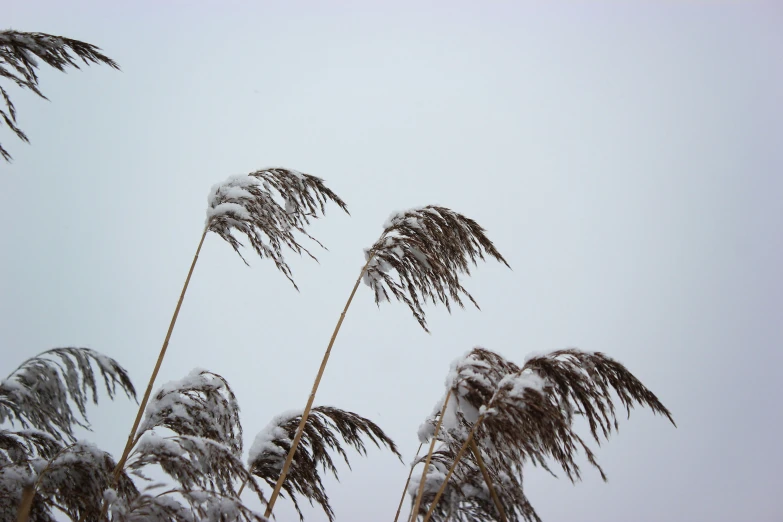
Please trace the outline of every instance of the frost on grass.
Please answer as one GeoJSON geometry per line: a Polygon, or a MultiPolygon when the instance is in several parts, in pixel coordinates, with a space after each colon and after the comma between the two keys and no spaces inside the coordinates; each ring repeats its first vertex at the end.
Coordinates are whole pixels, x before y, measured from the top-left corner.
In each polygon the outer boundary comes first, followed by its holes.
{"type": "MultiPolygon", "coordinates": [[[[91,44],[63,37],[40,33],[27,33],[4,29],[0,34],[0,78],[14,84],[18,87],[29,90],[46,100],[38,85],[38,77],[36,72],[39,67],[39,60],[60,71],[65,71],[68,66],[79,68],[77,57],[85,64],[105,64],[115,69],[120,69],[114,61],[101,53],[99,48],[91,44]]],[[[5,87],[0,84],[0,95],[5,105],[5,109],[0,109],[0,116],[6,125],[22,141],[29,143],[29,139],[17,125],[16,109],[5,87]]],[[[0,144],[0,155],[7,161],[11,162],[11,155],[0,144]]]]}
{"type": "MultiPolygon", "coordinates": [[[[354,413],[330,407],[321,406],[312,409],[308,417],[302,437],[282,489],[291,499],[302,520],[303,516],[298,503],[297,495],[319,504],[327,515],[330,521],[334,521],[334,514],[325,491],[320,471],[327,471],[337,478],[337,471],[329,451],[339,454],[350,467],[343,443],[347,443],[362,455],[366,455],[366,448],[363,438],[368,439],[378,447],[383,445],[400,458],[395,444],[376,424],[354,413]]],[[[290,450],[302,413],[298,411],[290,411],[277,416],[258,434],[250,450],[249,465],[253,474],[261,478],[274,488],[287,454],[290,450]]]]}
{"type": "MultiPolygon", "coordinates": [[[[528,461],[551,472],[548,462],[555,461],[572,482],[582,478],[575,457],[581,448],[589,462],[606,478],[590,449],[574,430],[574,415],[581,415],[587,420],[591,434],[598,443],[618,427],[614,409],[617,398],[627,412],[636,405],[645,406],[673,422],[670,413],[642,383],[621,364],[599,352],[587,352],[571,349],[529,356],[521,367],[486,349],[476,348],[453,362],[446,380],[446,386],[458,405],[450,415],[457,417],[457,428],[445,429],[438,433],[439,450],[451,464],[464,442],[467,434],[473,429],[475,442],[501,499],[508,520],[540,520],[522,491],[522,468],[528,461]]],[[[432,521],[493,519],[498,516],[494,504],[478,502],[465,496],[466,486],[473,492],[476,460],[470,451],[459,461],[442,502],[437,505],[432,521]]],[[[422,441],[432,438],[441,407],[437,405],[418,432],[422,441]]],[[[425,513],[432,501],[425,496],[422,507],[425,513]]]]}
{"type": "Polygon", "coordinates": [[[376,304],[389,300],[390,295],[407,305],[423,329],[428,332],[423,304],[429,301],[433,304],[442,303],[450,312],[452,302],[464,308],[463,298],[468,298],[478,309],[478,304],[461,284],[460,275],[469,275],[471,265],[476,266],[478,260],[484,260],[486,254],[507,266],[509,265],[487,237],[484,229],[475,221],[444,207],[431,205],[393,214],[384,224],[384,231],[376,243],[365,251],[365,261],[369,260],[362,279],[373,291],[376,304]]]}
{"type": "Polygon", "coordinates": [[[213,186],[209,194],[206,221],[207,228],[228,242],[247,265],[246,261],[240,250],[242,244],[235,234],[244,235],[260,259],[269,258],[296,288],[291,271],[282,254],[285,247],[299,255],[303,253],[316,259],[298,240],[295,233],[303,235],[322,247],[324,246],[306,231],[311,219],[324,215],[326,204],[331,200],[347,213],[347,205],[325,185],[323,179],[290,169],[273,167],[256,171],[247,175],[231,176],[223,182],[213,186]]]}

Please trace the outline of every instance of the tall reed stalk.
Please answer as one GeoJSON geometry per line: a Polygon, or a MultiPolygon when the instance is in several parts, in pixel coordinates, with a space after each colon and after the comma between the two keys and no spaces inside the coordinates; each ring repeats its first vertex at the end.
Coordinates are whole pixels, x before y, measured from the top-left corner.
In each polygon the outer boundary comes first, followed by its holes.
{"type": "Polygon", "coordinates": [[[285,462],[267,505],[264,517],[270,517],[276,501],[292,463],[296,449],[302,437],[314,400],[328,361],[331,351],[348,309],[354,297],[360,283],[365,270],[372,259],[371,256],[365,265],[362,269],[359,276],[356,281],[337,323],[325,352],[299,424],[290,450],[287,455],[285,462]]]}
{"type": "Polygon", "coordinates": [[[158,374],[167,350],[172,333],[175,325],[196,264],[208,230],[208,224],[204,229],[199,242],[178,300],[165,337],[157,359],[131,429],[123,452],[114,470],[112,477],[112,487],[116,484],[124,467],[131,450],[136,442],[136,433],[142,418],[151,394],[153,386],[158,374]]]}

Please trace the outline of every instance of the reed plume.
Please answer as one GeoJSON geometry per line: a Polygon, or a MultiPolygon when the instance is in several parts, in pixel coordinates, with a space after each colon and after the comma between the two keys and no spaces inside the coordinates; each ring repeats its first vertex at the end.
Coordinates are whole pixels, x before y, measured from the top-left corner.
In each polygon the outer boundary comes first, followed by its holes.
{"type": "Polygon", "coordinates": [[[376,304],[389,299],[389,293],[408,306],[421,327],[428,332],[423,304],[428,300],[435,304],[442,303],[450,313],[452,301],[463,307],[462,297],[466,297],[478,308],[476,301],[461,285],[460,274],[470,274],[470,265],[475,265],[487,255],[511,268],[486,235],[484,229],[470,218],[444,207],[431,205],[393,214],[383,225],[384,229],[380,237],[365,253],[365,261],[338,321],[324,355],[291,447],[268,504],[265,516],[269,517],[285,480],[303,432],[336,337],[359,285],[362,280],[373,290],[376,304]]]}
{"type": "MultiPolygon", "coordinates": [[[[527,461],[550,471],[546,460],[552,459],[561,467],[572,482],[581,479],[580,469],[574,458],[581,448],[589,462],[606,478],[589,447],[574,430],[573,422],[577,414],[587,419],[592,437],[599,443],[617,429],[615,396],[630,416],[630,409],[636,405],[644,406],[674,422],[670,414],[657,397],[620,363],[599,352],[592,353],[571,349],[530,357],[521,367],[488,350],[477,348],[454,363],[447,379],[447,392],[456,395],[455,408],[440,434],[442,446],[453,459],[434,496],[430,497],[424,520],[445,520],[456,509],[453,505],[439,506],[438,501],[451,486],[449,480],[456,476],[453,487],[459,488],[465,471],[459,470],[469,447],[474,444],[490,472],[503,479],[519,477],[519,491],[512,487],[517,503],[502,501],[509,520],[540,520],[521,492],[522,465],[527,461]]],[[[432,430],[433,419],[431,415],[420,430],[420,437],[427,440],[432,430]]],[[[495,509],[484,514],[487,520],[499,519],[495,509]]],[[[502,481],[498,488],[500,498],[508,496],[502,481]]],[[[418,510],[413,517],[422,515],[418,510]]]]}
{"type": "Polygon", "coordinates": [[[145,469],[156,467],[163,471],[177,485],[155,495],[153,490],[163,486],[154,483],[136,496],[119,495],[110,489],[104,497],[104,515],[110,512],[114,521],[147,520],[163,521],[168,520],[246,520],[261,521],[266,519],[243,504],[239,499],[238,484],[248,484],[261,503],[265,502],[262,490],[242,461],[242,428],[239,416],[239,407],[232,389],[222,376],[202,369],[194,369],[186,377],[160,386],[148,406],[131,454],[126,466],[128,474],[149,482],[145,469]]]}
{"type": "MultiPolygon", "coordinates": [[[[350,463],[342,443],[349,445],[362,455],[366,455],[366,447],[363,437],[374,443],[376,447],[384,446],[401,459],[395,443],[373,422],[357,414],[331,407],[321,406],[312,409],[301,440],[301,447],[291,465],[289,477],[283,488],[293,503],[301,519],[304,520],[297,498],[297,494],[321,506],[330,521],[334,522],[334,514],[324,487],[319,469],[339,478],[330,450],[340,455],[350,469],[350,463]]],[[[277,416],[257,435],[249,453],[248,465],[252,473],[266,481],[271,486],[275,486],[302,416],[301,412],[292,411],[277,416]]]]}
{"type": "MultiPolygon", "coordinates": [[[[80,58],[84,64],[104,64],[119,71],[117,63],[100,52],[100,48],[91,44],[68,38],[42,33],[21,32],[3,29],[0,33],[0,77],[9,81],[24,89],[30,90],[42,98],[47,99],[38,87],[38,77],[36,73],[40,60],[63,73],[70,66],[80,69],[76,58],[80,58]]],[[[16,109],[7,91],[0,85],[0,94],[5,104],[5,110],[0,108],[0,115],[8,128],[22,141],[29,143],[28,136],[17,126],[16,109]]],[[[0,154],[8,163],[13,158],[0,143],[0,154]]]]}
{"type": "Polygon", "coordinates": [[[331,200],[347,213],[346,204],[326,186],[321,178],[289,169],[275,167],[255,171],[245,176],[232,176],[222,183],[214,185],[209,193],[205,226],[157,360],[127,440],[126,446],[115,470],[115,478],[119,476],[137,438],[137,430],[165,355],[181,306],[207,233],[214,232],[230,244],[247,265],[240,251],[241,244],[234,233],[246,235],[258,257],[272,259],[275,265],[296,288],[291,271],[282,254],[283,246],[299,254],[304,252],[314,258],[298,241],[293,232],[298,232],[317,242],[305,229],[312,219],[324,214],[326,203],[331,200]]]}
{"type": "Polygon", "coordinates": [[[109,398],[114,399],[118,389],[135,400],[136,392],[125,369],[114,360],[88,348],[63,347],[48,350],[25,361],[5,379],[0,382],[0,423],[18,424],[24,429],[40,430],[59,444],[76,441],[73,430],[76,426],[90,428],[86,416],[86,407],[88,402],[98,403],[98,381],[102,379],[109,398]]]}
{"type": "MultiPolygon", "coordinates": [[[[10,424],[9,428],[0,429],[0,520],[54,520],[53,511],[58,510],[75,518],[97,514],[95,499],[99,499],[115,463],[108,454],[83,441],[77,441],[74,431],[77,427],[90,428],[85,409],[89,402],[98,403],[98,388],[101,380],[109,397],[113,399],[119,390],[135,400],[135,390],[125,369],[114,360],[90,349],[68,347],[51,349],[27,360],[0,382],[0,424],[10,424]],[[93,497],[81,497],[76,492],[96,493],[93,497]]],[[[134,486],[124,474],[119,481],[119,489],[125,494],[132,494],[134,486]]]]}

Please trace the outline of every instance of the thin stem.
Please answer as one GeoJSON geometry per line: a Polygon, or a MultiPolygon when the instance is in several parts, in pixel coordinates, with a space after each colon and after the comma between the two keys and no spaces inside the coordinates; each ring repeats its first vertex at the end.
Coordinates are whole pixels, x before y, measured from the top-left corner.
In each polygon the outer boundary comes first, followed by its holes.
{"type": "Polygon", "coordinates": [[[35,493],[35,485],[28,485],[23,488],[17,516],[17,522],[27,522],[29,517],[35,493]]]}
{"type": "Polygon", "coordinates": [[[416,520],[425,488],[426,478],[434,449],[437,440],[437,436],[440,430],[452,391],[449,389],[444,401],[436,427],[431,439],[429,450],[425,462],[414,506],[411,512],[410,519],[411,522],[416,520]]]}
{"type": "Polygon", "coordinates": [[[483,459],[480,454],[479,449],[474,439],[471,439],[470,444],[470,448],[474,455],[491,495],[502,522],[507,522],[507,518],[503,507],[497,494],[490,476],[485,466],[483,459]]]}
{"type": "Polygon", "coordinates": [[[416,460],[422,448],[424,443],[421,443],[418,448],[415,456],[413,465],[410,466],[410,470],[404,487],[402,493],[398,507],[395,517],[394,522],[397,522],[400,514],[401,510],[412,475],[416,460]]]}
{"type": "MultiPolygon", "coordinates": [[[[155,380],[157,376],[166,353],[167,348],[179,313],[203,244],[208,230],[208,223],[205,227],[189,270],[173,315],[156,363],[141,403],[140,404],[134,423],[130,431],[124,451],[113,472],[111,483],[112,487],[116,486],[123,469],[131,450],[135,443],[135,435],[150,397],[155,380]]],[[[107,512],[108,504],[104,501],[100,519],[103,519],[107,512]]]]}
{"type": "Polygon", "coordinates": [[[374,256],[369,256],[359,275],[338,321],[326,350],[316,377],[299,425],[279,478],[276,483],[271,497],[268,503],[264,516],[268,518],[271,516],[274,505],[277,499],[290,467],[296,450],[303,433],[318,388],[326,366],[334,343],[349,307],[361,281],[363,274],[374,256]]]}

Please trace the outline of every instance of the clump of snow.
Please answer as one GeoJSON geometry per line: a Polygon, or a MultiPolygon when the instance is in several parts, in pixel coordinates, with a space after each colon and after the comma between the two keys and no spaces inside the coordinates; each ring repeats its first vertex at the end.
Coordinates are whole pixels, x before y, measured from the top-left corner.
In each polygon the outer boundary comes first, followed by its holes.
{"type": "Polygon", "coordinates": [[[241,220],[251,220],[251,215],[247,209],[241,204],[230,202],[225,202],[207,210],[206,217],[206,223],[213,219],[214,217],[227,214],[232,215],[241,220]]]}
{"type": "Polygon", "coordinates": [[[514,398],[522,399],[526,390],[530,389],[539,392],[543,392],[547,383],[545,379],[535,373],[517,373],[508,375],[502,378],[498,385],[498,389],[506,389],[507,396],[514,398]]]}
{"type": "Polygon", "coordinates": [[[116,501],[118,497],[117,491],[111,488],[107,488],[109,489],[104,490],[103,496],[104,502],[105,502],[110,505],[116,501]]]}
{"type": "Polygon", "coordinates": [[[252,200],[255,196],[247,189],[259,185],[259,180],[253,176],[245,175],[235,175],[228,178],[223,182],[213,185],[208,196],[208,204],[206,221],[209,222],[213,217],[225,214],[232,214],[241,219],[249,219],[249,214],[247,210],[241,202],[244,200],[252,200]]]}
{"type": "Polygon", "coordinates": [[[494,408],[487,408],[486,405],[482,405],[479,409],[478,411],[479,415],[484,416],[492,415],[497,414],[497,410],[494,408]]]}
{"type": "Polygon", "coordinates": [[[279,462],[281,469],[286,457],[286,451],[275,443],[276,440],[281,441],[289,440],[287,431],[280,426],[303,414],[303,410],[289,410],[274,417],[256,436],[252,445],[249,450],[248,459],[248,463],[251,467],[255,461],[263,454],[279,456],[279,462]]]}
{"type": "Polygon", "coordinates": [[[180,445],[174,441],[160,436],[153,431],[147,431],[140,439],[137,446],[138,451],[142,453],[161,454],[161,453],[171,455],[180,456],[184,454],[184,452],[180,445]]]}
{"type": "MultiPolygon", "coordinates": [[[[425,480],[424,494],[437,492],[445,479],[448,470],[446,466],[439,462],[431,461],[429,468],[428,468],[425,480]]],[[[421,474],[414,472],[411,477],[407,491],[412,496],[415,498],[418,494],[419,485],[421,484],[421,474]]]]}

